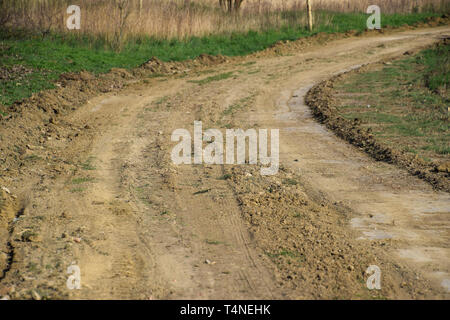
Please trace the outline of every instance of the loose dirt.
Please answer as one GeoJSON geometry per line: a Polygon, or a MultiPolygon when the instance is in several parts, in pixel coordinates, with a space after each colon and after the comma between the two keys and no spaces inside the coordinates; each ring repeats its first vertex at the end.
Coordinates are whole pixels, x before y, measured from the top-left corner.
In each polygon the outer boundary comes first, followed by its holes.
{"type": "Polygon", "coordinates": [[[0,296],[19,299],[86,299],[268,298],[281,299],[314,298],[324,299],[363,298],[449,298],[449,221],[450,197],[448,193],[435,191],[429,184],[398,167],[374,160],[358,149],[338,138],[315,120],[304,102],[305,95],[313,85],[360,65],[393,58],[433,44],[450,31],[446,26],[331,41],[325,44],[313,44],[307,48],[236,59],[220,58],[220,64],[169,67],[154,59],[138,72],[119,71],[105,81],[89,79],[89,75],[71,75],[86,94],[75,102],[69,93],[57,100],[45,99],[46,92],[26,102],[29,113],[19,116],[11,109],[13,116],[2,123],[1,138],[2,156],[0,186],[8,188],[1,194],[0,245],[0,296]],[[280,128],[280,172],[274,176],[261,176],[257,165],[174,165],[169,157],[174,144],[169,138],[178,127],[192,130],[193,120],[201,120],[204,128],[280,128]],[[379,266],[382,273],[381,290],[367,290],[365,271],[370,264],[379,266]],[[72,264],[80,266],[82,289],[70,290],[66,287],[67,269],[72,264]],[[195,82],[211,76],[232,72],[231,77],[221,80],[195,82]],[[101,95],[88,91],[96,85],[106,87],[101,95]],[[145,69],[163,76],[145,78],[145,69]]]}

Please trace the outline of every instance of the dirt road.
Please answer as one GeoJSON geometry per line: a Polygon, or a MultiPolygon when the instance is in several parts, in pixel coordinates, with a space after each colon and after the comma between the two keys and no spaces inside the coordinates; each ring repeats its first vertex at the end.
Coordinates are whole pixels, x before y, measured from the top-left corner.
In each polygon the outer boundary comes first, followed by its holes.
{"type": "Polygon", "coordinates": [[[132,83],[119,92],[98,96],[52,125],[55,139],[47,139],[35,153],[54,162],[22,169],[8,183],[9,191],[17,195],[16,218],[9,234],[9,263],[0,282],[0,294],[21,298],[95,298],[141,299],[308,298],[449,298],[450,282],[450,194],[431,190],[431,186],[395,166],[377,162],[334,135],[313,119],[303,97],[315,83],[360,65],[401,56],[406,51],[415,51],[432,44],[441,36],[450,33],[449,27],[407,31],[365,38],[349,38],[311,47],[300,52],[252,56],[180,76],[160,77],[132,83]],[[169,140],[174,129],[183,128],[192,131],[194,120],[201,120],[204,128],[280,128],[280,172],[274,176],[260,176],[258,165],[173,165],[169,154],[176,143],[169,140]],[[378,265],[382,273],[382,290],[366,289],[364,271],[372,264],[378,265]],[[72,263],[80,267],[82,287],[79,291],[66,289],[67,269],[72,263]],[[207,77],[225,74],[222,80],[207,77]]]}

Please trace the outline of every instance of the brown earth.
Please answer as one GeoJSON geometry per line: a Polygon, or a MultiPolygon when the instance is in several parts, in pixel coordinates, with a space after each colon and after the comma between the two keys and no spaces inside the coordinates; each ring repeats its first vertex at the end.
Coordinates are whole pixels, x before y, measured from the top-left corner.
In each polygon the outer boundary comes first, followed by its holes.
{"type": "Polygon", "coordinates": [[[449,298],[449,194],[435,190],[428,184],[398,167],[373,160],[363,152],[336,137],[315,121],[303,98],[313,85],[357,66],[387,60],[431,45],[450,30],[445,26],[338,40],[302,46],[295,43],[280,44],[268,51],[243,58],[203,57],[193,62],[165,64],[155,59],[135,71],[117,70],[100,78],[94,78],[88,74],[66,75],[61,78],[59,89],[42,93],[11,107],[12,117],[2,120],[0,132],[2,157],[0,183],[2,190],[0,232],[0,295],[15,299],[106,298],[136,299],[217,298],[331,299],[354,298],[449,298]],[[201,120],[204,128],[280,128],[280,172],[274,176],[260,176],[259,166],[174,165],[169,157],[174,144],[169,138],[175,128],[185,128],[192,131],[193,120],[201,120]],[[382,272],[382,290],[367,290],[365,283],[367,266],[378,265],[382,272]],[[81,268],[82,290],[70,290],[66,288],[67,269],[73,262],[81,268]],[[225,80],[195,83],[208,75],[232,72],[233,76],[225,80]]]}

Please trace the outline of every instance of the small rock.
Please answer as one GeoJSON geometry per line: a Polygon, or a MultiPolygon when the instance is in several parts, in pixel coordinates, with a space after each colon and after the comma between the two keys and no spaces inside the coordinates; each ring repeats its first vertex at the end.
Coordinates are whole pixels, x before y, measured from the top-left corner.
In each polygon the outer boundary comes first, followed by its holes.
{"type": "Polygon", "coordinates": [[[41,300],[41,296],[34,290],[32,290],[31,295],[32,293],[32,298],[35,300],[41,300]]]}
{"type": "Polygon", "coordinates": [[[2,190],[9,194],[11,193],[9,189],[5,187],[2,187],[2,190]]]}
{"type": "Polygon", "coordinates": [[[62,212],[61,217],[61,218],[65,218],[66,219],[70,218],[70,215],[68,213],[64,212],[62,212]]]}
{"type": "Polygon", "coordinates": [[[74,237],[73,240],[74,242],[79,243],[83,240],[82,239],[78,237],[74,237]]]}
{"type": "Polygon", "coordinates": [[[437,169],[439,172],[443,172],[450,173],[450,161],[448,162],[443,163],[437,167],[437,169]]]}

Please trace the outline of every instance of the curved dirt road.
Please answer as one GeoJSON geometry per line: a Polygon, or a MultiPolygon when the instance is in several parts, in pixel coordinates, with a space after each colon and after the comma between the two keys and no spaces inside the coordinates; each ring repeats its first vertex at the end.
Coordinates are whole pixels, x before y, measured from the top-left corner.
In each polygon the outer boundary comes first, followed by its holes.
{"type": "Polygon", "coordinates": [[[279,56],[249,57],[183,76],[157,78],[131,84],[118,93],[96,97],[60,121],[59,126],[67,125],[83,129],[70,143],[63,139],[52,141],[45,146],[67,165],[56,171],[39,170],[19,179],[15,191],[23,197],[23,218],[13,232],[23,232],[33,220],[39,233],[39,241],[16,246],[12,265],[0,284],[24,293],[35,287],[42,292],[73,298],[201,299],[306,298],[448,298],[450,275],[449,220],[450,194],[435,191],[426,183],[391,165],[374,161],[365,154],[336,137],[313,119],[303,100],[305,94],[315,83],[360,65],[400,56],[406,51],[418,50],[435,42],[443,35],[450,33],[449,27],[407,31],[371,37],[344,39],[279,56]],[[244,165],[238,168],[216,165],[173,165],[169,155],[175,143],[169,139],[174,129],[183,128],[192,131],[194,120],[201,120],[204,128],[280,128],[280,177],[260,178],[257,170],[244,165]],[[363,272],[368,264],[380,264],[386,286],[378,293],[369,292],[365,287],[363,272]],[[65,289],[66,269],[72,262],[81,268],[82,290],[65,289]],[[304,206],[304,217],[314,211],[310,225],[299,219],[300,213],[284,217],[284,210],[304,206]],[[267,181],[280,188],[279,198],[270,198],[264,185],[267,181]],[[222,80],[197,81],[227,73],[222,80]],[[284,187],[283,181],[296,181],[284,187]],[[270,216],[263,210],[272,208],[270,216]],[[289,241],[289,251],[283,247],[289,241]],[[301,266],[293,267],[293,260],[301,266]]]}

